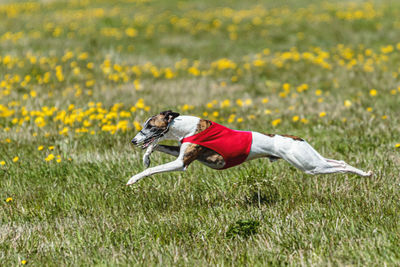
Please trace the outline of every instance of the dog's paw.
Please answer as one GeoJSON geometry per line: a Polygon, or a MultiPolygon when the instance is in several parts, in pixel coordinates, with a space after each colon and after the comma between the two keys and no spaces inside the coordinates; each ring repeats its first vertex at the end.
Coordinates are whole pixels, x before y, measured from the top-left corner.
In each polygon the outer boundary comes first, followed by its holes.
{"type": "Polygon", "coordinates": [[[151,161],[149,157],[143,157],[143,166],[144,164],[145,168],[148,168],[150,165],[151,161]]]}
{"type": "Polygon", "coordinates": [[[134,176],[135,177],[130,178],[126,185],[127,186],[131,185],[135,183],[139,180],[141,179],[139,178],[138,178],[134,176]]]}

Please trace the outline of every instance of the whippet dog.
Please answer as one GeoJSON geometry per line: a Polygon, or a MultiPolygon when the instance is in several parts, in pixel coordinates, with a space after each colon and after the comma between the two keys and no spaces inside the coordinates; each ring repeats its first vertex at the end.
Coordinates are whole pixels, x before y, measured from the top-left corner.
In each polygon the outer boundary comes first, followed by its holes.
{"type": "Polygon", "coordinates": [[[146,150],[143,156],[143,163],[147,169],[131,177],[126,185],[130,185],[145,177],[158,173],[176,171],[184,171],[193,161],[197,160],[207,166],[218,170],[225,169],[253,159],[265,157],[272,161],[283,159],[308,174],[351,173],[363,176],[372,176],[372,171],[366,172],[349,165],[343,161],[324,158],[310,145],[304,140],[298,137],[289,135],[266,134],[250,131],[238,131],[230,129],[211,121],[192,116],[182,116],[178,113],[168,110],[151,117],[145,122],[142,130],[133,138],[132,143],[141,147],[146,150]],[[154,149],[177,157],[174,161],[150,168],[150,156],[154,149]],[[158,142],[163,140],[175,140],[180,142],[180,146],[159,145],[158,142]]]}

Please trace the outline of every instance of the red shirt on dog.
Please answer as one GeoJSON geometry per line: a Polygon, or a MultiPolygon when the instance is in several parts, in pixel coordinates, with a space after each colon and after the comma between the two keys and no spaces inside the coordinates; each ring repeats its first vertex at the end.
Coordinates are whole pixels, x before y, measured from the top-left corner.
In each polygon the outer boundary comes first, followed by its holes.
{"type": "Polygon", "coordinates": [[[181,143],[189,142],[206,147],[218,153],[224,158],[225,164],[222,169],[226,169],[240,164],[244,162],[248,156],[251,148],[252,142],[252,133],[249,131],[244,131],[232,130],[222,125],[212,122],[211,126],[199,133],[182,139],[181,143]]]}

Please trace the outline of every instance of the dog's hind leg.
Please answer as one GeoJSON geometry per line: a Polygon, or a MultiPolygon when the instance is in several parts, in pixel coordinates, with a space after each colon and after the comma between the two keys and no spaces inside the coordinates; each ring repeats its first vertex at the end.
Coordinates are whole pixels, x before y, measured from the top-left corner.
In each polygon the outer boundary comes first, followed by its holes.
{"type": "Polygon", "coordinates": [[[180,150],[180,146],[174,146],[162,145],[158,145],[153,149],[160,152],[161,152],[177,157],[179,154],[180,150]]]}
{"type": "Polygon", "coordinates": [[[307,142],[300,138],[292,136],[274,135],[264,135],[257,133],[253,133],[253,143],[251,149],[254,158],[263,156],[266,157],[272,156],[284,159],[285,160],[297,168],[309,174],[347,173],[353,173],[362,176],[369,176],[373,173],[363,171],[351,166],[344,162],[331,159],[327,159],[322,156],[310,145],[307,142]]]}
{"type": "Polygon", "coordinates": [[[362,176],[371,176],[372,172],[371,171],[365,172],[350,165],[343,161],[341,161],[330,159],[325,158],[325,160],[328,164],[328,166],[325,166],[321,168],[318,168],[318,167],[310,172],[311,174],[328,173],[333,173],[337,172],[344,173],[353,173],[362,176]]]}
{"type": "Polygon", "coordinates": [[[293,140],[285,140],[290,147],[286,152],[282,154],[282,158],[283,158],[293,165],[309,174],[318,174],[341,173],[353,173],[362,176],[370,176],[373,172],[365,172],[350,165],[342,161],[335,160],[322,157],[316,150],[305,141],[293,140]]]}

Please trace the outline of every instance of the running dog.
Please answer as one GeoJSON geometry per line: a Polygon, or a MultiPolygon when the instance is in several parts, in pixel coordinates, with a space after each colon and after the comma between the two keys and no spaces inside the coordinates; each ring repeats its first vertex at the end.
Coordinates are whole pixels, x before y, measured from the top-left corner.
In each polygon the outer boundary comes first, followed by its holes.
{"type": "Polygon", "coordinates": [[[264,134],[251,131],[241,131],[233,130],[211,121],[192,116],[182,116],[178,113],[168,110],[151,117],[145,122],[142,130],[133,138],[132,143],[147,150],[143,156],[143,163],[146,168],[150,165],[150,156],[154,149],[177,157],[174,161],[147,169],[138,174],[132,176],[126,185],[130,185],[145,177],[158,173],[174,171],[184,171],[193,161],[197,160],[209,167],[219,170],[226,169],[240,164],[246,161],[264,157],[269,158],[270,162],[283,159],[308,174],[353,173],[362,176],[372,176],[372,171],[365,172],[349,165],[343,161],[324,158],[311,146],[304,140],[298,137],[290,135],[264,134]],[[180,142],[180,146],[170,146],[157,144],[162,140],[175,140],[180,142]]]}

